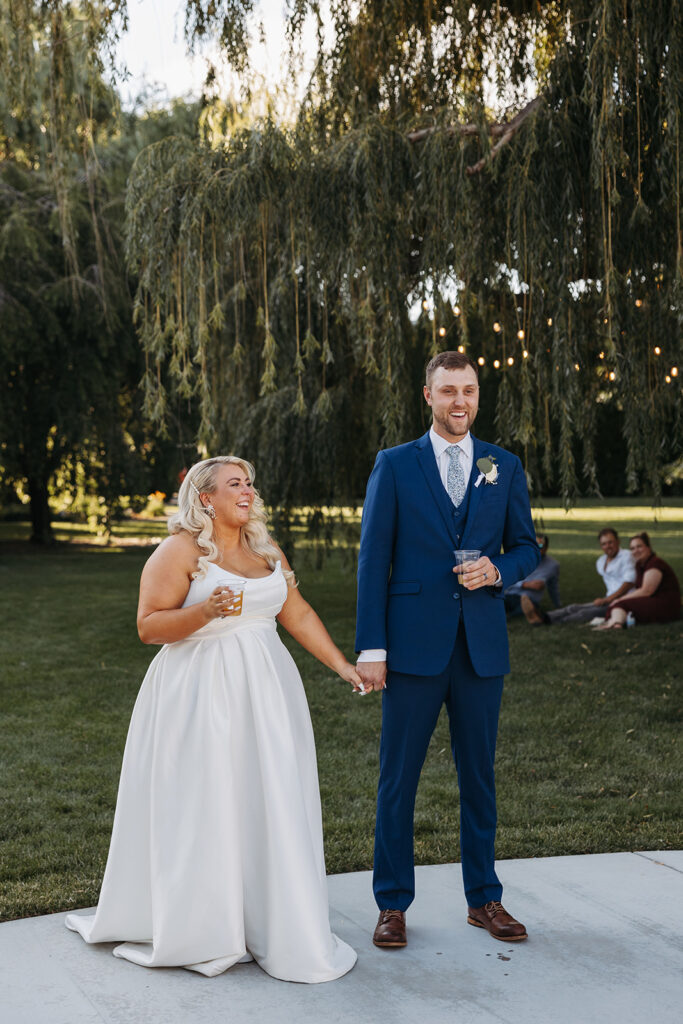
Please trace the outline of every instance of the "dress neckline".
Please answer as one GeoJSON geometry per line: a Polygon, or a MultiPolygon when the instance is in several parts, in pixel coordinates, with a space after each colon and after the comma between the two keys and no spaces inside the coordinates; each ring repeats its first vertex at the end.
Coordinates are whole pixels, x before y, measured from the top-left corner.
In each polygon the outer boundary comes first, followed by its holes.
{"type": "Polygon", "coordinates": [[[281,567],[281,561],[277,560],[274,569],[267,575],[260,577],[253,577],[237,574],[223,568],[216,563],[210,562],[208,564],[214,567],[221,572],[236,579],[254,581],[270,579],[274,576],[281,567]]]}

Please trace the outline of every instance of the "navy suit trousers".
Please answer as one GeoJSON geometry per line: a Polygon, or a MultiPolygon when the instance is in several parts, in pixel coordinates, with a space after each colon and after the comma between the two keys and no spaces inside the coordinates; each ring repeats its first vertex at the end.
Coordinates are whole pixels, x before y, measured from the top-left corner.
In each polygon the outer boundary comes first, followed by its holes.
{"type": "Polygon", "coordinates": [[[478,907],[502,897],[502,887],[495,871],[496,803],[494,773],[495,746],[503,684],[503,677],[479,677],[473,671],[461,622],[449,664],[440,675],[424,677],[389,671],[383,698],[379,785],[378,790],[373,889],[379,909],[406,910],[415,898],[413,824],[415,800],[420,774],[442,705],[446,705],[449,718],[452,751],[457,771],[460,794],[460,832],[462,872],[468,906],[478,907]]]}

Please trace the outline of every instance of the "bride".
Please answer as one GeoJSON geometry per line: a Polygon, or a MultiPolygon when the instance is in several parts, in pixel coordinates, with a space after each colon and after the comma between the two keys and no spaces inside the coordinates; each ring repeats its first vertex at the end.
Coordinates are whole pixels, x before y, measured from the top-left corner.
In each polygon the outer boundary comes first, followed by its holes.
{"type": "Polygon", "coordinates": [[[142,642],[164,645],[149,667],[134,707],[125,750],[110,848],[99,903],[94,915],[69,914],[65,923],[90,943],[120,941],[113,954],[144,966],[183,966],[210,977],[251,958],[276,979],[312,983],[336,979],[352,969],[357,954],[330,931],[314,738],[302,682],[292,658],[276,634],[276,618],[299,643],[356,689],[363,689],[358,675],[331,639],[319,617],[300,594],[285,556],[268,536],[263,502],[253,487],[254,469],[246,460],[223,455],[195,464],[188,472],[179,491],[179,509],[169,522],[169,535],[143,567],[137,626],[142,642]]]}

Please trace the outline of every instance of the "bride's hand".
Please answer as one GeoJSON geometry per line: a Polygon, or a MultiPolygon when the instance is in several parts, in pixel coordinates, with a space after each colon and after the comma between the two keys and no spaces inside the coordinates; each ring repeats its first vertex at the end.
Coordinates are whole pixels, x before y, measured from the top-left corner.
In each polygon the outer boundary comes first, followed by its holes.
{"type": "Polygon", "coordinates": [[[234,596],[229,587],[223,586],[219,586],[213,590],[204,603],[204,610],[208,621],[212,620],[218,617],[224,617],[227,615],[235,614],[235,610],[231,610],[231,606],[234,596]]]}
{"type": "Polygon", "coordinates": [[[365,690],[361,678],[353,665],[347,662],[338,670],[338,675],[345,681],[350,683],[354,691],[363,693],[365,690]]]}

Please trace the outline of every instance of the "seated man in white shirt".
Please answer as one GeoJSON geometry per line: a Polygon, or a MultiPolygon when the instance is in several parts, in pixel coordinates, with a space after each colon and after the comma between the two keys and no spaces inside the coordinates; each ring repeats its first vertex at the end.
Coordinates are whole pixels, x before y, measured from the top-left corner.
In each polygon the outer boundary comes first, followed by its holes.
{"type": "Polygon", "coordinates": [[[547,555],[549,539],[546,533],[535,537],[541,552],[541,559],[537,567],[524,579],[505,589],[504,598],[507,615],[514,616],[523,613],[530,624],[534,626],[544,624],[543,614],[539,608],[545,589],[547,591],[556,609],[560,604],[559,583],[559,562],[547,555]]]}
{"type": "Polygon", "coordinates": [[[544,620],[547,624],[566,623],[587,623],[596,618],[603,618],[607,615],[610,603],[626,594],[635,584],[635,566],[629,550],[620,548],[618,534],[615,528],[603,528],[597,538],[604,554],[597,559],[596,569],[605,584],[606,596],[596,598],[591,602],[583,604],[574,604],[546,613],[544,620]]]}

